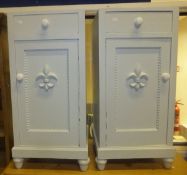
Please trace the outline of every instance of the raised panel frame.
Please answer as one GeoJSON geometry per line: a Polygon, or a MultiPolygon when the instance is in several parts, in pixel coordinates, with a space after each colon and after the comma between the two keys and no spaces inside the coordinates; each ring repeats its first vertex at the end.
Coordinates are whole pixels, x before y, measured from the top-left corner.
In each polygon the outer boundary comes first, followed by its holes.
{"type": "MultiPolygon", "coordinates": [[[[166,144],[166,140],[167,134],[165,125],[167,125],[168,113],[168,100],[169,82],[162,83],[161,77],[163,72],[170,72],[170,47],[171,39],[106,39],[106,99],[107,121],[107,129],[106,146],[130,146],[155,145],[166,144]],[[132,123],[127,124],[121,121],[125,126],[130,128],[118,128],[117,123],[119,124],[119,116],[122,116],[127,119],[126,123],[128,123],[130,119],[128,116],[130,114],[125,113],[130,107],[135,110],[133,106],[129,106],[125,111],[125,103],[130,103],[136,98],[143,101],[143,94],[148,93],[147,97],[152,94],[154,96],[156,95],[154,103],[156,101],[155,111],[149,112],[149,109],[146,109],[144,115],[148,112],[150,117],[155,116],[154,120],[154,127],[150,127],[151,122],[146,125],[147,120],[139,121],[137,125],[134,120],[134,125],[138,126],[136,128],[130,127],[132,123]],[[156,60],[146,60],[150,62],[153,61],[155,62],[154,69],[156,72],[156,80],[153,80],[154,78],[152,74],[148,68],[146,72],[148,77],[147,81],[148,87],[146,86],[137,90],[129,87],[129,79],[127,82],[128,73],[133,72],[133,68],[138,69],[144,68],[140,71],[144,71],[146,65],[149,65],[142,61],[149,58],[146,57],[135,60],[128,60],[125,56],[129,51],[132,56],[137,54],[135,50],[141,51],[146,55],[145,51],[148,51],[147,55],[152,53],[157,54],[156,60]],[[123,73],[124,79],[123,83],[119,82],[117,75],[119,70],[118,66],[118,59],[122,59],[121,56],[126,61],[124,65],[124,69],[123,73]],[[118,86],[119,84],[123,84],[125,96],[126,98],[122,99],[120,98],[123,94],[119,97],[119,88],[123,88],[118,86]],[[124,111],[124,115],[119,113],[120,109],[116,109],[118,103],[124,105],[124,111]],[[147,88],[150,90],[154,89],[153,94],[150,91],[146,92],[147,88]],[[136,62],[136,64],[132,65],[131,66],[131,62],[136,62]],[[152,87],[151,82],[154,83],[155,87],[152,87]],[[118,97],[119,98],[125,101],[119,101],[118,97]],[[145,125],[147,128],[141,128],[145,125]],[[120,52],[118,57],[117,52],[120,52]],[[129,68],[130,66],[130,70],[126,71],[129,68]],[[137,62],[139,68],[137,68],[137,62]],[[129,67],[127,69],[125,67],[125,66],[129,67]],[[144,66],[141,64],[145,64],[144,66]],[[125,138],[127,139],[120,139],[125,138]]],[[[137,112],[132,112],[135,119],[139,113],[133,114],[137,112]]],[[[144,107],[146,104],[144,100],[144,107]]]]}
{"type": "MultiPolygon", "coordinates": [[[[60,40],[56,41],[23,41],[15,42],[16,48],[16,69],[17,73],[23,72],[24,78],[22,82],[16,81],[16,88],[18,96],[18,117],[19,123],[20,145],[26,145],[53,146],[57,144],[56,146],[78,146],[79,144],[78,136],[79,124],[79,120],[78,85],[78,79],[79,75],[78,68],[78,45],[77,40],[73,40],[67,41],[60,40]],[[66,56],[67,64],[61,66],[67,66],[67,81],[63,75],[58,77],[57,86],[52,89],[44,90],[46,89],[39,89],[35,81],[35,77],[28,76],[34,74],[36,77],[42,67],[46,63],[44,62],[41,63],[42,60],[52,63],[53,67],[55,66],[58,72],[57,77],[60,72],[60,65],[56,66],[54,65],[58,63],[65,58],[58,56],[58,60],[52,54],[50,59],[47,55],[37,59],[31,56],[33,53],[36,57],[37,52],[42,52],[44,55],[44,52],[54,52],[56,49],[56,55],[58,50],[63,50],[66,52],[66,56]],[[33,108],[32,101],[41,104],[41,102],[46,102],[45,105],[49,104],[51,100],[54,100],[54,111],[54,115],[60,115],[55,112],[59,110],[56,108],[55,101],[59,103],[63,102],[64,97],[63,92],[59,92],[61,88],[63,91],[63,84],[66,84],[67,96],[67,101],[66,105],[67,109],[67,116],[65,114],[60,117],[67,120],[69,129],[59,129],[51,126],[52,121],[48,124],[43,121],[37,121],[52,127],[54,129],[42,129],[42,127],[34,129],[30,128],[31,126],[31,121],[37,118],[40,112],[44,119],[50,120],[50,116],[46,114],[45,110],[44,111],[39,111],[39,108],[33,108]],[[34,70],[37,72],[32,71],[30,66],[30,73],[29,70],[29,63],[32,67],[31,61],[33,60],[37,61],[41,65],[38,69],[38,65],[34,70]],[[59,95],[58,97],[56,93],[56,88],[58,89],[59,95]],[[58,87],[58,82],[59,81],[59,86],[62,86],[62,88],[58,87]],[[29,56],[29,51],[30,53],[30,59],[29,56]],[[59,98],[61,95],[62,99],[59,98]],[[40,96],[42,101],[37,101],[41,99],[40,96]],[[54,99],[55,97],[59,99],[54,99]],[[52,62],[55,61],[59,62],[52,62]]],[[[49,109],[45,109],[50,110],[50,106],[45,106],[49,109]]],[[[61,111],[66,110],[66,108],[62,108],[61,111]]],[[[62,127],[65,127],[63,123],[61,123],[62,127]]],[[[56,120],[59,118],[57,116],[56,120]]]]}

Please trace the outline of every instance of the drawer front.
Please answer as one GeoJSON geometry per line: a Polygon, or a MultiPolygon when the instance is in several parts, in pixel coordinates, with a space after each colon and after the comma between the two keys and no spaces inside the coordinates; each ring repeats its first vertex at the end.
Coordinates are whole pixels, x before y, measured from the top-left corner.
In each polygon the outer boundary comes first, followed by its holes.
{"type": "Polygon", "coordinates": [[[14,35],[15,39],[54,39],[70,36],[78,34],[79,30],[78,31],[79,24],[78,26],[79,18],[79,13],[57,13],[53,14],[38,14],[18,15],[14,15],[13,19],[14,35]]]}
{"type": "Polygon", "coordinates": [[[137,34],[141,34],[148,33],[146,34],[157,33],[171,33],[172,31],[172,12],[149,12],[151,11],[145,12],[139,12],[133,11],[129,12],[119,11],[107,11],[109,12],[105,12],[105,26],[105,31],[111,33],[120,33],[137,34]]]}

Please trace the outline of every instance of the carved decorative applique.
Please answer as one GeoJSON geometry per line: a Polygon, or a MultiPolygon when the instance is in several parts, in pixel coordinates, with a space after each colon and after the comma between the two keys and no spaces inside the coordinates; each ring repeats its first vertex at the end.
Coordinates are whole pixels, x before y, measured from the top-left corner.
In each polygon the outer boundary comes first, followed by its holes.
{"type": "Polygon", "coordinates": [[[147,79],[148,81],[148,76],[145,72],[141,71],[142,70],[138,67],[136,68],[135,68],[134,72],[130,73],[127,79],[128,81],[129,79],[129,85],[130,87],[135,89],[137,91],[142,88],[145,87],[146,83],[147,79]]]}
{"type": "Polygon", "coordinates": [[[41,88],[47,91],[51,88],[53,88],[54,87],[56,82],[58,79],[55,73],[50,71],[50,69],[48,65],[45,65],[42,72],[41,72],[37,75],[36,80],[36,81],[40,82],[38,84],[38,86],[41,88]]]}

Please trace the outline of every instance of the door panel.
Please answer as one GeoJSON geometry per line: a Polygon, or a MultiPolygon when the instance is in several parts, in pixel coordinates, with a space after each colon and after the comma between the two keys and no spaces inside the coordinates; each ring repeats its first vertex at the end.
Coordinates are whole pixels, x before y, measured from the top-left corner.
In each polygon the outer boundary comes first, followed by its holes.
{"type": "Polygon", "coordinates": [[[78,146],[79,142],[78,137],[78,88],[78,45],[76,40],[66,40],[62,41],[58,40],[59,41],[16,41],[16,65],[17,73],[22,73],[24,76],[23,81],[17,81],[17,89],[19,109],[19,119],[22,126],[20,129],[20,142],[25,145],[66,146],[78,146]]]}
{"type": "Polygon", "coordinates": [[[167,117],[168,103],[169,81],[163,82],[162,79],[162,73],[169,73],[170,57],[170,40],[166,39],[123,39],[107,39],[106,68],[107,77],[106,82],[106,87],[107,119],[107,146],[115,146],[122,145],[126,146],[149,145],[166,144],[167,117]]]}

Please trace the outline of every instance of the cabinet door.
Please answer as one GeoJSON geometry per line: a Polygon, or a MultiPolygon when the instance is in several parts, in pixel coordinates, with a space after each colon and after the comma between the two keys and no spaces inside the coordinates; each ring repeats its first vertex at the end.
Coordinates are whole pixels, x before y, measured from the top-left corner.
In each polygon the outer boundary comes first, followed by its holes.
{"type": "Polygon", "coordinates": [[[79,130],[78,119],[79,115],[78,108],[79,72],[78,65],[78,44],[77,40],[48,40],[44,41],[16,41],[15,45],[16,55],[16,60],[15,65],[16,69],[15,92],[17,95],[17,101],[18,107],[16,120],[19,120],[19,137],[21,145],[60,146],[58,147],[67,146],[78,146],[79,142],[79,130]]]}
{"type": "Polygon", "coordinates": [[[155,145],[159,145],[166,144],[167,132],[168,104],[170,62],[170,39],[107,39],[106,44],[106,97],[107,119],[107,131],[106,142],[108,146],[132,146],[155,145]]]}

